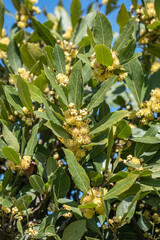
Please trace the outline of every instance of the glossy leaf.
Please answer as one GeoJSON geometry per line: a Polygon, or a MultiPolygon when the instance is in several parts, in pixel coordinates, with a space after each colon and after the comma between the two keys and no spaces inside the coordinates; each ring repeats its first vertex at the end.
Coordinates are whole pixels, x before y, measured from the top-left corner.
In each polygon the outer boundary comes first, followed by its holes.
{"type": "Polygon", "coordinates": [[[132,173],[130,174],[125,178],[117,182],[114,187],[110,190],[109,191],[104,197],[104,200],[107,200],[111,199],[116,198],[121,194],[126,191],[131,187],[138,177],[138,175],[136,174],[132,174],[132,173]]]}
{"type": "Polygon", "coordinates": [[[101,65],[108,67],[106,66],[111,66],[113,64],[113,60],[111,51],[107,46],[100,44],[99,44],[94,47],[94,48],[96,55],[97,62],[100,64],[103,64],[101,65]]]}
{"type": "Polygon", "coordinates": [[[30,184],[33,188],[33,189],[42,194],[44,194],[44,183],[41,177],[37,175],[32,175],[29,179],[30,184]]]}
{"type": "Polygon", "coordinates": [[[129,16],[128,12],[124,3],[121,5],[121,7],[119,11],[117,19],[117,23],[118,23],[120,27],[120,31],[121,33],[124,27],[127,23],[129,20],[129,16]]]}
{"type": "Polygon", "coordinates": [[[2,152],[5,156],[6,158],[7,156],[8,160],[12,161],[14,164],[19,165],[20,163],[20,159],[18,154],[13,148],[9,147],[3,147],[2,150],[2,152]]]}
{"type": "Polygon", "coordinates": [[[64,149],[63,149],[65,153],[67,161],[69,168],[70,173],[75,184],[84,194],[88,194],[87,193],[90,188],[90,181],[84,169],[77,161],[74,155],[70,150],[64,149]]]}
{"type": "Polygon", "coordinates": [[[107,116],[106,116],[98,123],[90,130],[90,134],[95,134],[99,132],[101,132],[112,126],[121,120],[128,115],[128,111],[124,110],[120,111],[119,111],[107,114],[107,116]]]}
{"type": "Polygon", "coordinates": [[[13,148],[16,152],[19,152],[19,144],[17,139],[13,133],[3,124],[3,135],[4,139],[8,146],[13,148]]]}
{"type": "Polygon", "coordinates": [[[97,44],[101,44],[105,45],[109,47],[111,47],[112,41],[113,41],[113,37],[112,28],[110,23],[107,17],[102,13],[98,12],[95,18],[95,22],[93,32],[94,39],[96,43],[97,44]]]}

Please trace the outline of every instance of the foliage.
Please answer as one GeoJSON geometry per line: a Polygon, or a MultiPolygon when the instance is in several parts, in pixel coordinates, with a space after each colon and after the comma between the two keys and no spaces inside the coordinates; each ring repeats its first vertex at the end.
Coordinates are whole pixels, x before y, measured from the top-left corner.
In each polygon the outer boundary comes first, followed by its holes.
{"type": "Polygon", "coordinates": [[[109,239],[119,240],[144,239],[160,239],[160,161],[159,157],[160,149],[160,61],[160,7],[159,0],[151,1],[143,0],[140,6],[136,0],[132,0],[131,10],[127,11],[124,3],[119,6],[119,1],[111,0],[95,1],[90,4],[86,14],[82,16],[83,11],[80,0],[72,0],[69,15],[64,8],[61,0],[52,15],[43,10],[47,20],[43,23],[39,22],[36,15],[40,13],[40,9],[36,4],[38,0],[11,0],[17,11],[15,18],[15,23],[7,35],[3,27],[5,12],[5,1],[0,0],[0,127],[1,131],[0,144],[0,238],[10,240],[40,239],[75,240],[84,239],[88,240],[109,239]],[[115,40],[111,24],[106,15],[118,7],[119,9],[117,19],[120,29],[119,35],[115,40]],[[102,4],[106,6],[105,14],[101,13],[102,4]]]}

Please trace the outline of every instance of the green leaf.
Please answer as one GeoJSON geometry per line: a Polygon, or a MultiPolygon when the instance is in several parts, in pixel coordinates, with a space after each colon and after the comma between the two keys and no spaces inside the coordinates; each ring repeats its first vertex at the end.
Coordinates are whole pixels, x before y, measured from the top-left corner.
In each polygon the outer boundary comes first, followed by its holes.
{"type": "Polygon", "coordinates": [[[19,211],[27,210],[25,209],[28,208],[30,204],[32,201],[32,196],[27,194],[25,195],[24,195],[20,197],[17,199],[16,198],[15,207],[17,207],[19,211]]]}
{"type": "Polygon", "coordinates": [[[113,40],[113,36],[112,27],[107,17],[102,13],[98,12],[95,18],[95,23],[93,31],[94,41],[95,39],[96,44],[102,44],[108,46],[110,49],[113,40]]]}
{"type": "Polygon", "coordinates": [[[109,164],[110,160],[110,156],[112,151],[112,148],[114,143],[113,128],[112,128],[109,130],[108,139],[107,153],[106,158],[106,164],[105,169],[108,169],[109,164]]]}
{"type": "Polygon", "coordinates": [[[144,143],[149,144],[147,143],[152,144],[156,144],[160,143],[160,139],[156,137],[149,136],[145,136],[143,137],[138,137],[130,139],[132,140],[132,141],[140,143],[144,143]]]}
{"type": "Polygon", "coordinates": [[[80,205],[77,207],[81,209],[89,208],[93,208],[97,207],[97,204],[93,203],[86,203],[88,204],[80,205]]]}
{"type": "Polygon", "coordinates": [[[17,85],[19,96],[23,104],[26,108],[32,112],[33,112],[32,102],[29,90],[28,85],[25,80],[21,77],[19,76],[17,80],[17,85]]]}
{"type": "Polygon", "coordinates": [[[12,2],[14,6],[17,10],[20,10],[21,1],[19,0],[12,0],[12,2]]]}
{"type": "Polygon", "coordinates": [[[13,173],[10,169],[5,172],[2,184],[2,188],[5,189],[8,184],[11,180],[13,175],[13,173]]]}
{"type": "Polygon", "coordinates": [[[160,58],[160,44],[158,43],[153,43],[155,44],[150,44],[148,45],[148,49],[147,50],[152,54],[160,58]]]}
{"type": "Polygon", "coordinates": [[[55,135],[61,138],[70,139],[71,137],[71,136],[63,127],[56,124],[51,121],[47,121],[49,122],[45,123],[46,126],[52,130],[55,135]]]}
{"type": "Polygon", "coordinates": [[[55,76],[50,70],[51,69],[48,69],[45,65],[44,67],[44,71],[46,76],[50,82],[53,88],[55,89],[57,94],[62,100],[65,105],[68,106],[68,102],[65,94],[62,88],[57,84],[55,76]]]}
{"type": "Polygon", "coordinates": [[[13,148],[16,152],[19,152],[19,144],[17,139],[13,133],[3,124],[3,135],[4,139],[8,146],[13,148]]]}
{"type": "Polygon", "coordinates": [[[57,177],[53,180],[53,184],[54,186],[57,199],[62,198],[66,196],[70,188],[70,179],[63,168],[59,167],[55,173],[55,177],[57,177]]]}
{"type": "Polygon", "coordinates": [[[0,118],[6,120],[8,123],[8,116],[6,107],[4,102],[2,98],[0,98],[0,118]]]}
{"type": "Polygon", "coordinates": [[[138,177],[140,175],[136,174],[132,174],[132,173],[130,174],[125,178],[117,182],[114,187],[110,190],[109,191],[104,197],[104,200],[107,200],[112,199],[117,197],[121,194],[129,189],[134,183],[138,177]]]}
{"type": "Polygon", "coordinates": [[[144,177],[142,178],[141,178],[139,182],[144,185],[150,186],[157,187],[159,188],[160,184],[160,179],[156,179],[149,177],[144,177]]]}
{"type": "Polygon", "coordinates": [[[55,13],[55,15],[59,22],[59,28],[61,31],[65,31],[66,32],[71,25],[70,17],[68,13],[65,8],[61,6],[57,6],[54,11],[55,13]]]}
{"type": "Polygon", "coordinates": [[[1,37],[2,28],[3,30],[4,17],[5,11],[5,7],[2,0],[0,0],[0,35],[1,37]]]}
{"type": "Polygon", "coordinates": [[[80,240],[85,232],[86,230],[86,220],[77,220],[79,221],[75,221],[65,228],[65,231],[64,229],[62,240],[80,240]]]}
{"type": "Polygon", "coordinates": [[[107,114],[107,116],[106,116],[92,128],[91,128],[90,133],[91,135],[93,134],[97,134],[95,133],[101,132],[112,126],[121,120],[128,115],[128,111],[124,110],[120,110],[122,111],[118,111],[111,113],[107,114]]]}
{"type": "Polygon", "coordinates": [[[137,223],[140,228],[145,232],[147,232],[152,226],[150,222],[149,223],[149,219],[148,221],[143,214],[141,214],[139,219],[137,223]]]}
{"type": "Polygon", "coordinates": [[[53,238],[56,234],[55,233],[55,229],[54,225],[49,225],[45,230],[45,235],[47,235],[49,237],[53,236],[53,238]]]}
{"type": "Polygon", "coordinates": [[[42,24],[34,18],[32,18],[33,25],[37,31],[38,33],[38,34],[41,38],[46,44],[52,46],[53,48],[56,42],[56,40],[53,36],[48,28],[43,24],[42,24]]]}
{"type": "Polygon", "coordinates": [[[87,33],[87,27],[89,27],[91,29],[93,25],[93,22],[95,18],[95,12],[93,12],[88,14],[82,18],[80,18],[76,26],[73,31],[71,41],[76,44],[78,44],[87,33]]]}
{"type": "Polygon", "coordinates": [[[130,134],[131,136],[131,132],[132,132],[130,127],[126,121],[123,120],[119,122],[116,129],[116,134],[118,138],[129,138],[130,134]]]}
{"type": "Polygon", "coordinates": [[[127,46],[132,37],[132,35],[134,28],[135,22],[135,18],[131,18],[133,19],[130,19],[124,28],[122,32],[116,40],[113,46],[113,51],[116,51],[118,55],[122,49],[127,46]]]}
{"type": "Polygon", "coordinates": [[[69,103],[74,103],[75,107],[77,110],[80,109],[82,103],[83,95],[83,88],[82,71],[82,65],[80,61],[78,61],[74,66],[72,70],[71,74],[69,78],[68,91],[68,95],[69,103]]]}
{"type": "Polygon", "coordinates": [[[113,64],[113,60],[111,51],[107,46],[100,44],[99,44],[95,46],[94,49],[96,53],[96,58],[98,63],[103,65],[104,66],[111,66],[113,64]]]}
{"type": "Polygon", "coordinates": [[[2,153],[11,161],[15,164],[19,165],[20,163],[20,159],[18,154],[13,148],[9,147],[3,147],[2,149],[2,153]]]}
{"type": "Polygon", "coordinates": [[[128,77],[125,78],[125,81],[129,89],[135,98],[135,99],[137,102],[139,106],[141,102],[141,91],[144,79],[144,76],[142,67],[140,63],[136,58],[135,60],[125,65],[125,68],[128,72],[128,77]]]}
{"type": "Polygon", "coordinates": [[[52,179],[51,178],[54,174],[57,168],[57,161],[53,158],[51,157],[47,160],[46,171],[48,179],[52,179]]]}
{"type": "Polygon", "coordinates": [[[159,0],[155,0],[154,6],[155,6],[156,13],[159,20],[160,20],[160,1],[159,0]]]}
{"type": "Polygon", "coordinates": [[[41,177],[37,175],[32,175],[29,179],[30,184],[33,188],[35,190],[41,194],[44,194],[44,189],[45,185],[41,177]]]}
{"type": "Polygon", "coordinates": [[[7,54],[10,65],[13,71],[13,72],[17,73],[18,69],[21,68],[22,64],[20,57],[19,47],[18,49],[16,42],[15,43],[14,39],[11,39],[8,46],[7,50],[7,54]]]}
{"type": "Polygon", "coordinates": [[[151,24],[148,24],[147,27],[149,29],[155,30],[155,29],[159,30],[157,29],[160,28],[160,21],[156,21],[151,24]]]}
{"type": "Polygon", "coordinates": [[[137,9],[137,0],[132,0],[132,4],[135,10],[137,9]]]}
{"type": "Polygon", "coordinates": [[[34,150],[37,144],[38,139],[37,136],[39,127],[39,123],[37,123],[32,129],[31,137],[30,138],[25,149],[24,155],[28,156],[32,156],[34,152],[34,150]]]}
{"type": "Polygon", "coordinates": [[[124,3],[121,5],[121,7],[119,11],[117,19],[117,23],[118,23],[120,27],[120,31],[121,33],[124,27],[127,23],[129,20],[129,16],[128,12],[124,3]]]}
{"type": "Polygon", "coordinates": [[[20,220],[18,220],[17,223],[17,228],[20,233],[23,234],[23,228],[20,220]]]}
{"type": "Polygon", "coordinates": [[[15,88],[14,88],[10,86],[5,86],[4,89],[6,97],[8,101],[15,110],[20,113],[23,114],[22,105],[22,103],[15,88]]]}
{"type": "MultiPolygon", "coordinates": [[[[151,145],[150,142],[147,142],[147,144],[143,143],[137,142],[135,147],[135,151],[134,155],[139,158],[139,157],[143,155],[146,151],[148,156],[148,150],[150,153],[151,149],[150,150],[151,145]]],[[[143,138],[150,137],[155,137],[159,130],[159,126],[154,126],[150,128],[149,128],[145,134],[144,133],[143,138]]]]}
{"type": "Polygon", "coordinates": [[[76,158],[73,153],[69,150],[65,149],[63,149],[65,153],[67,161],[69,167],[69,171],[72,176],[74,182],[77,187],[85,194],[87,194],[87,193],[90,188],[90,181],[83,167],[77,162],[76,158]]]}
{"type": "Polygon", "coordinates": [[[56,69],[57,73],[61,73],[65,74],[65,57],[64,52],[61,47],[57,44],[56,43],[53,51],[53,55],[54,65],[56,69]]]}
{"type": "Polygon", "coordinates": [[[86,55],[79,53],[77,56],[81,61],[89,66],[91,66],[91,62],[89,60],[86,55]]]}
{"type": "Polygon", "coordinates": [[[42,76],[43,75],[40,75],[34,80],[33,85],[35,85],[37,87],[43,92],[47,86],[48,82],[47,78],[42,76]]]}
{"type": "Polygon", "coordinates": [[[122,218],[120,219],[124,219],[127,217],[123,217],[127,215],[127,216],[130,220],[133,216],[135,211],[137,201],[135,201],[133,205],[129,214],[128,215],[129,209],[129,207],[133,199],[133,196],[130,196],[128,197],[121,202],[118,206],[116,212],[116,216],[118,216],[122,218]]]}
{"type": "Polygon", "coordinates": [[[81,15],[81,4],[80,0],[72,0],[71,6],[70,8],[71,20],[73,29],[76,25],[81,15]]]}
{"type": "Polygon", "coordinates": [[[116,76],[114,76],[110,78],[103,83],[100,88],[97,92],[97,93],[93,95],[89,104],[87,107],[90,112],[93,108],[94,108],[100,105],[100,102],[101,104],[104,100],[106,96],[107,91],[109,91],[112,86],[115,82],[116,80],[116,76]]]}

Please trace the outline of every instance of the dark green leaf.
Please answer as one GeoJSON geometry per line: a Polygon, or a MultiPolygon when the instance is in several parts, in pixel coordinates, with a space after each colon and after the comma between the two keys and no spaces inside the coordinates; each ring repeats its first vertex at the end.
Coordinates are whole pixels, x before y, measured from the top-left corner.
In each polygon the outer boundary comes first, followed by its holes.
{"type": "Polygon", "coordinates": [[[67,174],[66,174],[64,169],[60,167],[60,169],[59,167],[55,173],[55,177],[57,177],[53,180],[53,184],[54,186],[57,199],[65,197],[68,192],[70,188],[70,179],[67,174]]]}
{"type": "Polygon", "coordinates": [[[75,221],[65,228],[65,231],[64,229],[62,240],[80,240],[85,232],[86,228],[86,221],[84,220],[77,220],[79,221],[75,221]]]}
{"type": "Polygon", "coordinates": [[[65,74],[65,57],[64,52],[61,47],[57,44],[56,43],[53,51],[53,55],[54,65],[56,69],[57,73],[61,73],[65,74]]]}
{"type": "Polygon", "coordinates": [[[77,161],[74,155],[70,150],[64,149],[63,149],[65,153],[67,161],[69,168],[70,173],[72,176],[74,182],[77,187],[85,194],[87,194],[87,193],[90,188],[90,181],[84,169],[77,161]]]}
{"type": "Polygon", "coordinates": [[[17,139],[13,133],[3,124],[3,135],[4,139],[9,147],[11,147],[17,152],[19,152],[19,144],[17,139]]]}
{"type": "Polygon", "coordinates": [[[112,126],[121,120],[128,115],[128,111],[124,110],[120,111],[118,111],[111,113],[108,114],[90,130],[90,134],[95,134],[99,132],[101,132],[112,126]]]}
{"type": "Polygon", "coordinates": [[[11,161],[15,164],[19,165],[20,163],[20,159],[18,154],[13,148],[9,147],[3,147],[2,149],[2,153],[11,161]]]}
{"type": "Polygon", "coordinates": [[[19,96],[23,104],[26,108],[32,112],[33,112],[32,102],[29,90],[28,85],[25,80],[21,77],[19,76],[17,80],[17,85],[19,96]]]}
{"type": "Polygon", "coordinates": [[[81,15],[81,4],[80,0],[72,0],[71,6],[70,8],[71,20],[73,29],[76,25],[81,15]]]}
{"type": "Polygon", "coordinates": [[[11,67],[13,71],[13,72],[17,73],[18,69],[21,68],[22,64],[20,57],[19,47],[18,49],[16,42],[13,40],[15,39],[11,39],[8,46],[7,53],[8,59],[11,67]]]}
{"type": "Polygon", "coordinates": [[[31,137],[30,138],[25,149],[25,153],[23,153],[27,156],[32,156],[34,152],[34,150],[37,144],[38,139],[37,136],[39,127],[39,123],[35,125],[32,129],[31,137]]]}
{"type": "Polygon", "coordinates": [[[90,111],[94,108],[98,106],[99,106],[99,104],[103,102],[105,98],[107,91],[109,91],[112,86],[115,82],[116,80],[116,76],[114,76],[110,78],[103,83],[101,87],[97,92],[92,98],[87,108],[88,108],[89,112],[90,111]]]}
{"type": "Polygon", "coordinates": [[[124,3],[121,5],[121,7],[119,11],[117,19],[117,23],[118,23],[120,27],[120,31],[121,33],[124,27],[127,23],[129,20],[129,16],[128,12],[124,3]]]}
{"type": "Polygon", "coordinates": [[[132,35],[134,28],[135,22],[135,18],[131,18],[133,19],[130,19],[126,26],[124,28],[122,32],[115,42],[113,46],[113,51],[116,51],[118,55],[122,49],[127,46],[132,37],[132,35]]]}
{"type": "Polygon", "coordinates": [[[42,24],[34,18],[32,18],[33,25],[37,31],[38,33],[38,34],[46,44],[52,46],[53,48],[56,42],[56,40],[53,36],[48,28],[43,24],[42,24]]]}
{"type": "Polygon", "coordinates": [[[69,80],[68,89],[68,95],[69,101],[70,103],[74,103],[75,107],[77,110],[81,107],[83,96],[83,88],[82,71],[82,65],[80,61],[78,61],[74,66],[71,73],[69,80]]]}
{"type": "Polygon", "coordinates": [[[114,187],[110,190],[109,191],[104,197],[104,200],[112,199],[117,197],[121,194],[126,191],[131,187],[138,177],[138,174],[134,174],[130,173],[127,177],[117,182],[114,187]]]}
{"type": "Polygon", "coordinates": [[[131,129],[127,122],[123,120],[122,121],[121,120],[117,126],[116,130],[116,134],[118,138],[129,138],[129,137],[131,134],[131,129]]]}
{"type": "Polygon", "coordinates": [[[32,175],[29,179],[30,184],[33,188],[33,189],[42,194],[44,194],[44,186],[45,186],[43,181],[41,177],[37,175],[32,175]]]}
{"type": "Polygon", "coordinates": [[[154,3],[157,16],[160,21],[160,1],[159,0],[155,0],[155,3],[154,3]]]}
{"type": "Polygon", "coordinates": [[[96,44],[103,44],[109,47],[111,47],[112,41],[113,41],[113,37],[112,28],[110,23],[106,16],[102,13],[98,12],[95,18],[95,23],[93,31],[93,33],[96,44]]]}

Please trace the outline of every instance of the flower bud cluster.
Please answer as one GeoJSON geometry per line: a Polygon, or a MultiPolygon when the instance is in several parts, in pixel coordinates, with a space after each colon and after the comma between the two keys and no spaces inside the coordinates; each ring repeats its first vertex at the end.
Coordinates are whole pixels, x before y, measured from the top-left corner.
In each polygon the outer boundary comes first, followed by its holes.
{"type": "Polygon", "coordinates": [[[38,235],[38,231],[37,231],[31,227],[29,227],[27,232],[28,232],[29,237],[33,237],[32,238],[38,235]]]}
{"type": "Polygon", "coordinates": [[[73,103],[70,103],[69,108],[69,109],[64,112],[64,116],[66,121],[63,126],[66,131],[71,134],[71,139],[62,139],[63,144],[70,150],[74,153],[78,161],[85,156],[86,152],[86,151],[91,149],[92,148],[87,145],[91,143],[91,136],[89,136],[89,129],[88,122],[89,124],[89,119],[87,119],[83,120],[83,119],[88,113],[87,109],[86,108],[78,110],[75,109],[73,103]]]}
{"type": "MultiPolygon", "coordinates": [[[[32,72],[31,75],[29,71],[28,71],[23,67],[24,68],[19,68],[18,71],[18,73],[21,77],[30,82],[33,80],[33,76],[32,72]]],[[[11,76],[9,79],[9,83],[13,85],[14,84],[14,80],[11,76]]]]}
{"type": "Polygon", "coordinates": [[[25,115],[22,116],[22,121],[25,122],[26,125],[31,126],[34,124],[35,120],[34,117],[35,119],[35,115],[34,115],[25,107],[22,108],[25,115]]]}
{"type": "Polygon", "coordinates": [[[159,69],[160,71],[160,63],[157,59],[155,62],[154,61],[151,67],[151,72],[152,74],[158,71],[159,69]]]}
{"type": "MultiPolygon", "coordinates": [[[[147,2],[146,5],[146,7],[142,7],[142,6],[138,4],[137,7],[137,9],[135,10],[137,18],[136,17],[136,21],[142,24],[144,24],[144,29],[141,29],[140,33],[139,42],[140,45],[145,45],[151,43],[153,43],[153,41],[157,43],[159,43],[160,40],[159,33],[157,30],[152,29],[148,29],[145,27],[149,24],[153,24],[156,20],[158,20],[156,16],[156,12],[154,7],[154,3],[152,2],[147,2]]],[[[133,13],[133,6],[131,9],[133,13]]]]}
{"type": "Polygon", "coordinates": [[[28,26],[28,21],[31,16],[33,16],[33,13],[40,14],[41,12],[40,8],[38,6],[34,6],[35,3],[39,3],[38,2],[37,0],[30,0],[28,1],[30,5],[29,9],[27,9],[27,7],[23,4],[21,4],[21,6],[20,10],[16,15],[17,24],[20,28],[24,28],[28,26]]]}
{"type": "Polygon", "coordinates": [[[12,161],[8,160],[6,161],[5,165],[7,169],[11,169],[12,171],[27,170],[30,166],[32,160],[30,156],[23,156],[23,158],[20,157],[21,163],[19,164],[14,164],[12,161]]]}
{"type": "Polygon", "coordinates": [[[65,55],[66,67],[66,75],[69,75],[72,68],[71,63],[72,65],[72,59],[75,58],[76,58],[78,51],[74,45],[73,44],[73,43],[66,40],[60,41],[61,40],[57,40],[57,42],[63,50],[65,55]]]}
{"type": "MultiPolygon", "coordinates": [[[[105,206],[103,201],[102,194],[101,190],[98,188],[93,188],[88,191],[88,195],[83,195],[80,200],[80,202],[82,206],[87,204],[89,203],[93,203],[97,205],[95,208],[81,208],[81,210],[83,214],[86,218],[91,219],[94,215],[96,213],[100,215],[104,215],[105,213],[105,206]]],[[[103,196],[105,196],[107,192],[107,189],[105,188],[103,188],[103,196]]]]}
{"type": "Polygon", "coordinates": [[[2,206],[2,208],[1,208],[4,213],[9,214],[10,213],[14,215],[18,212],[18,208],[17,207],[13,207],[11,208],[2,206]]]}
{"type": "Polygon", "coordinates": [[[70,206],[64,204],[63,207],[64,209],[70,211],[68,212],[63,214],[64,217],[67,218],[72,217],[72,214],[70,206]]]}
{"type": "Polygon", "coordinates": [[[67,86],[67,85],[69,81],[69,79],[67,75],[60,73],[56,76],[56,77],[58,85],[61,86],[62,85],[63,86],[67,86]]]}
{"type": "Polygon", "coordinates": [[[149,121],[155,120],[154,119],[154,113],[160,113],[160,89],[158,88],[155,89],[151,91],[151,96],[150,100],[145,102],[141,104],[141,109],[137,111],[134,110],[130,113],[129,118],[130,119],[140,120],[139,121],[141,125],[147,125],[149,121]]]}
{"type": "Polygon", "coordinates": [[[104,5],[108,3],[110,1],[108,0],[102,0],[102,5],[104,5]]]}
{"type": "Polygon", "coordinates": [[[115,51],[112,51],[113,64],[111,66],[107,66],[107,67],[102,65],[98,63],[96,58],[96,54],[93,54],[91,58],[91,65],[93,70],[92,73],[92,77],[100,81],[101,82],[105,81],[105,80],[110,78],[110,77],[115,75],[114,70],[118,70],[122,71],[122,73],[116,74],[117,76],[117,81],[121,82],[124,78],[128,76],[128,73],[123,70],[125,69],[121,66],[120,65],[119,58],[118,60],[117,55],[115,51]]]}
{"type": "Polygon", "coordinates": [[[134,171],[136,169],[140,171],[144,170],[143,169],[143,167],[141,163],[143,162],[143,160],[141,157],[140,159],[132,156],[133,155],[128,155],[127,157],[127,161],[131,163],[133,163],[131,164],[136,166],[134,167],[128,167],[129,172],[130,171],[134,171]]]}
{"type": "Polygon", "coordinates": [[[62,36],[64,39],[69,40],[71,37],[73,30],[72,26],[71,28],[70,26],[67,30],[62,36]]]}
{"type": "MultiPolygon", "coordinates": [[[[5,29],[2,29],[2,31],[0,37],[0,44],[3,44],[8,45],[9,43],[9,39],[6,35],[5,29]]],[[[2,57],[6,58],[7,57],[7,53],[1,50],[0,51],[0,58],[4,58],[2,57]]]]}

